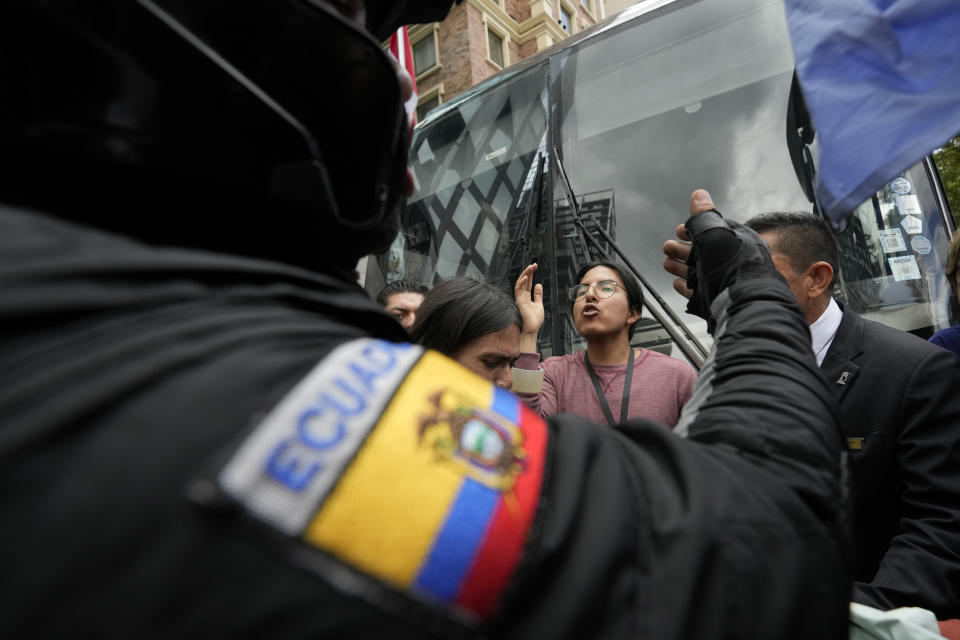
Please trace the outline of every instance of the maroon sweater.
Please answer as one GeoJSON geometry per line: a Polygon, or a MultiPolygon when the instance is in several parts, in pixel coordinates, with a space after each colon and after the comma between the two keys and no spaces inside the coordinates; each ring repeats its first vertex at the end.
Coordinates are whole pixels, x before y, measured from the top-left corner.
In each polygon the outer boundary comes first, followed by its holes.
{"type": "MultiPolygon", "coordinates": [[[[628,413],[629,418],[642,417],[653,419],[672,427],[676,424],[683,406],[690,397],[696,376],[694,369],[683,361],[643,348],[635,357],[628,413]]],[[[543,416],[561,413],[573,413],[587,417],[599,423],[607,422],[584,362],[585,350],[571,354],[548,358],[541,364],[544,371],[543,388],[539,394],[517,394],[526,405],[543,416]]],[[[614,418],[619,420],[626,365],[599,365],[593,364],[614,418]]],[[[539,353],[522,353],[514,365],[518,369],[536,370],[541,367],[539,353]]]]}

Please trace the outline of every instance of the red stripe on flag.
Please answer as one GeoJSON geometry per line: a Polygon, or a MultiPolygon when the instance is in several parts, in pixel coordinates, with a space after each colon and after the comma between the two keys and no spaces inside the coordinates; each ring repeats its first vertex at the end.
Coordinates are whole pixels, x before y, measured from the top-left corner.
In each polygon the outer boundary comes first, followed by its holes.
{"type": "Polygon", "coordinates": [[[391,34],[389,44],[389,50],[392,55],[399,61],[398,49],[398,34],[402,34],[402,30],[398,29],[398,31],[391,34]]]}
{"type": "MultiPolygon", "coordinates": [[[[413,87],[413,96],[411,99],[415,101],[417,92],[416,80],[415,78],[416,74],[413,63],[412,50],[406,26],[402,26],[390,36],[389,50],[401,67],[405,69],[410,77],[413,87]]],[[[416,113],[411,113],[415,123],[416,121],[416,113]]],[[[410,106],[411,112],[415,110],[410,106]]]]}
{"type": "Polygon", "coordinates": [[[402,37],[405,53],[404,52],[405,67],[411,77],[414,93],[417,93],[416,77],[416,73],[413,60],[412,49],[406,26],[402,27],[402,37]]]}
{"type": "Polygon", "coordinates": [[[486,618],[494,611],[519,561],[535,516],[541,492],[547,436],[547,427],[542,419],[517,400],[520,405],[520,429],[524,436],[523,447],[526,453],[526,469],[517,479],[512,492],[508,492],[501,497],[486,536],[465,579],[457,600],[463,607],[476,613],[481,619],[486,618]]]}

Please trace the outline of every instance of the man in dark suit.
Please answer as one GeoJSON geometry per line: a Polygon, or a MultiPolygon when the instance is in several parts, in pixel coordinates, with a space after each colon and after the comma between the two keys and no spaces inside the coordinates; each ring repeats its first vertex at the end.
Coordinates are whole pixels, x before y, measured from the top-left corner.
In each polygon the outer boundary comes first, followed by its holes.
{"type": "Polygon", "coordinates": [[[771,213],[755,217],[746,223],[769,243],[774,264],[787,281],[810,323],[813,352],[839,402],[842,427],[847,439],[853,479],[852,522],[854,549],[854,600],[882,609],[916,605],[931,610],[941,619],[960,617],[960,386],[960,358],[913,335],[862,318],[833,300],[831,293],[838,262],[837,244],[826,221],[807,213],[771,213]]]}

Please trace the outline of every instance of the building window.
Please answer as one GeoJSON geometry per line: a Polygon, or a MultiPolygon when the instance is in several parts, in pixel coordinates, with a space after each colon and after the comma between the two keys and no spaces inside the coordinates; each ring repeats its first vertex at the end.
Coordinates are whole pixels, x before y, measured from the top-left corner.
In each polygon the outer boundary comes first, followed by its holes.
{"type": "Polygon", "coordinates": [[[560,9],[560,16],[559,23],[562,29],[568,34],[572,33],[571,28],[572,21],[572,17],[565,7],[561,6],[560,9]]]}
{"type": "Polygon", "coordinates": [[[415,72],[418,76],[437,65],[437,56],[436,49],[435,32],[430,32],[427,36],[414,43],[412,48],[415,72]]]}
{"type": "Polygon", "coordinates": [[[588,12],[591,11],[590,4],[590,0],[581,0],[581,4],[588,12]]]}
{"type": "Polygon", "coordinates": [[[501,67],[504,67],[503,38],[493,31],[488,28],[488,39],[489,59],[501,67]]]}
{"type": "Polygon", "coordinates": [[[440,103],[439,93],[436,93],[428,98],[421,100],[416,110],[417,121],[420,122],[425,118],[429,111],[438,106],[440,103]]]}

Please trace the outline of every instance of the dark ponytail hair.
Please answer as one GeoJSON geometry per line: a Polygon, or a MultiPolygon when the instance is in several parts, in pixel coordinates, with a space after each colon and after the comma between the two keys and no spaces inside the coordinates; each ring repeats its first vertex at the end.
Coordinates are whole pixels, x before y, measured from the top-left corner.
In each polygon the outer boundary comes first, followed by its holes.
{"type": "Polygon", "coordinates": [[[522,319],[513,299],[505,292],[489,284],[466,277],[455,277],[444,280],[431,289],[418,309],[415,322],[410,332],[412,341],[426,347],[434,349],[448,356],[464,345],[479,337],[502,330],[514,323],[522,329],[522,319]]]}

